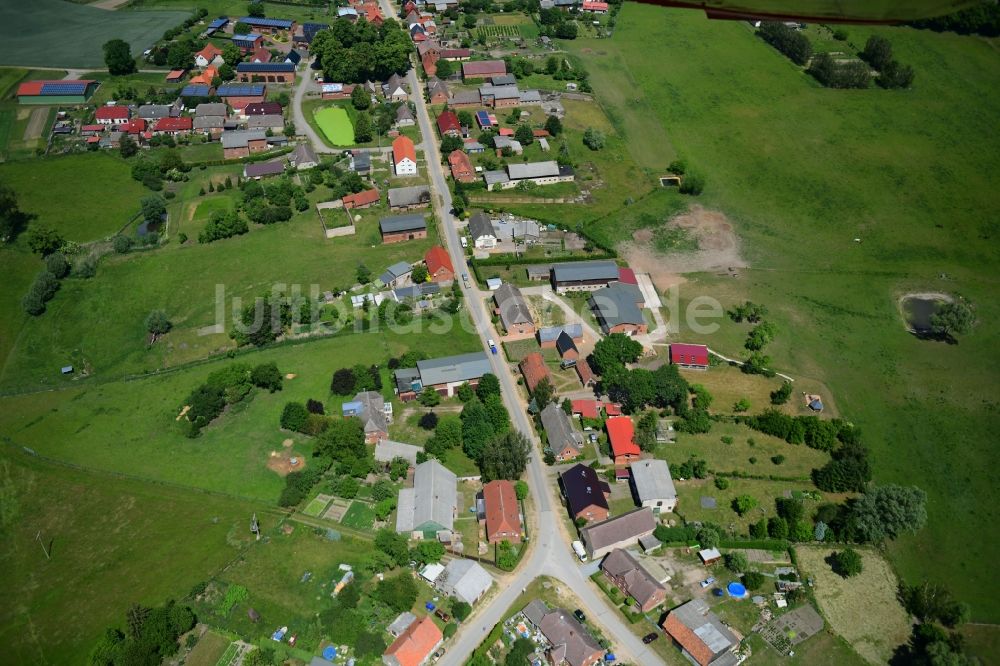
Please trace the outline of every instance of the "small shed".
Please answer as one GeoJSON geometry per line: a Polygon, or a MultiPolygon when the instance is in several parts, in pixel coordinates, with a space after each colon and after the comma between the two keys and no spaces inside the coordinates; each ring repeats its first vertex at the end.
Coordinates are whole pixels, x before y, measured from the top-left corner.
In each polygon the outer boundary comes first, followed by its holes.
{"type": "Polygon", "coordinates": [[[487,286],[490,291],[494,291],[500,288],[502,284],[502,279],[498,278],[490,278],[486,280],[487,286]]]}
{"type": "Polygon", "coordinates": [[[717,548],[712,548],[700,550],[698,554],[704,565],[710,565],[722,559],[722,556],[720,552],[717,548]]]}
{"type": "Polygon", "coordinates": [[[68,365],[61,368],[61,374],[66,375],[71,374],[75,371],[72,365],[68,365]]]}

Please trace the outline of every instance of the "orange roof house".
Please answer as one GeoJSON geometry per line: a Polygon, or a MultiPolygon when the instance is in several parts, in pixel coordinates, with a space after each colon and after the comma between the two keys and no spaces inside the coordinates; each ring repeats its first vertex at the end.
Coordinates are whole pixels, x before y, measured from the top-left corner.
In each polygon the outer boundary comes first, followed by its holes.
{"type": "Polygon", "coordinates": [[[634,428],[631,419],[627,416],[608,417],[605,424],[612,450],[615,465],[625,465],[640,458],[640,449],[634,440],[634,428]]]}
{"type": "Polygon", "coordinates": [[[416,175],[417,171],[416,152],[414,143],[410,138],[404,135],[400,135],[392,142],[393,159],[395,170],[397,176],[408,175],[416,175]]]}
{"type": "Polygon", "coordinates": [[[342,197],[342,202],[345,209],[363,208],[378,203],[380,199],[380,192],[376,189],[370,189],[359,192],[346,195],[342,197]]]}
{"type": "Polygon", "coordinates": [[[709,608],[708,604],[702,599],[694,599],[670,611],[661,625],[666,633],[680,646],[684,653],[692,662],[701,666],[736,663],[732,653],[739,646],[739,639],[709,608]]]}
{"type": "Polygon", "coordinates": [[[435,245],[426,252],[424,259],[427,270],[431,281],[436,282],[442,282],[449,281],[454,279],[455,274],[452,262],[446,250],[439,245],[435,245]]]}
{"type": "Polygon", "coordinates": [[[538,384],[544,379],[548,379],[551,383],[551,376],[542,356],[540,352],[532,352],[523,358],[519,365],[521,372],[524,377],[525,383],[530,393],[533,393],[538,384]]]}
{"type": "Polygon", "coordinates": [[[477,180],[475,170],[468,155],[462,150],[458,149],[449,154],[448,160],[452,176],[456,182],[471,183],[477,180]]]}
{"type": "Polygon", "coordinates": [[[593,399],[577,399],[571,401],[571,411],[575,414],[579,414],[584,418],[596,419],[600,418],[601,402],[593,399]]]}
{"type": "Polygon", "coordinates": [[[215,59],[222,56],[222,50],[213,43],[208,43],[204,48],[194,54],[195,62],[198,66],[203,67],[213,63],[215,59]]]}
{"type": "Polygon", "coordinates": [[[196,84],[211,85],[214,79],[219,76],[217,68],[213,66],[208,66],[199,74],[191,78],[189,82],[191,84],[196,84]]]}
{"type": "Polygon", "coordinates": [[[402,632],[383,654],[383,663],[387,666],[421,666],[443,641],[443,635],[428,615],[418,620],[413,622],[407,629],[402,632]]]}
{"type": "Polygon", "coordinates": [[[484,519],[487,538],[490,543],[506,540],[512,543],[519,543],[521,539],[521,523],[519,507],[513,482],[506,480],[495,480],[484,485],[482,493],[484,504],[484,519]]]}

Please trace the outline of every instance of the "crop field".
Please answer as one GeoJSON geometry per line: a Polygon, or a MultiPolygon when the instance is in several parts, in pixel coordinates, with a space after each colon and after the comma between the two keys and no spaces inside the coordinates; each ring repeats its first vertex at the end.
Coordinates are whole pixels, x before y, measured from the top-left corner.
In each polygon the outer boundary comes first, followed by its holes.
{"type": "MultiPolygon", "coordinates": [[[[916,536],[899,539],[888,551],[904,580],[933,579],[944,583],[972,605],[974,619],[996,622],[1000,616],[1000,604],[970,573],[1000,555],[996,540],[982,539],[981,528],[997,519],[997,488],[983,472],[1000,421],[992,401],[998,347],[994,276],[1000,262],[993,217],[1000,204],[1000,194],[990,183],[998,178],[1000,141],[987,119],[1000,115],[1000,69],[997,65],[997,41],[897,28],[849,28],[852,42],[861,43],[875,31],[890,38],[898,58],[916,68],[916,86],[908,91],[840,91],[820,88],[741,23],[710,21],[695,13],[628,4],[622,11],[612,40],[577,40],[567,45],[584,60],[601,105],[622,141],[622,157],[642,173],[661,173],[672,158],[682,157],[708,177],[699,204],[724,212],[741,242],[740,251],[750,265],[736,280],[711,274],[689,275],[681,288],[687,299],[708,294],[727,306],[748,298],[769,306],[780,333],[767,351],[777,368],[827,388],[841,415],[859,425],[873,454],[877,483],[917,484],[928,492],[929,525],[916,536]],[[956,345],[920,341],[905,331],[895,304],[900,294],[913,290],[941,290],[967,297],[975,304],[980,325],[956,345]]],[[[638,226],[657,224],[684,202],[681,196],[659,189],[618,215],[601,221],[597,208],[576,207],[575,217],[590,213],[589,232],[614,245],[638,226]]],[[[707,342],[724,354],[741,355],[743,334],[698,335],[682,324],[681,337],[707,342]]]]}
{"type": "Polygon", "coordinates": [[[484,25],[477,28],[477,36],[486,39],[519,38],[521,34],[519,27],[515,25],[484,25]]]}
{"type": "MultiPolygon", "coordinates": [[[[214,370],[238,361],[223,359],[144,379],[93,384],[55,391],[0,398],[0,430],[18,445],[26,445],[45,455],[90,467],[113,471],[125,471],[140,477],[171,482],[275,502],[284,481],[266,466],[272,451],[280,451],[289,433],[279,430],[281,411],[287,401],[327,400],[331,375],[337,368],[359,364],[384,364],[388,358],[418,347],[434,357],[480,349],[474,334],[456,326],[446,334],[383,331],[352,334],[260,351],[249,356],[245,362],[253,364],[274,361],[282,372],[294,374],[282,391],[272,394],[260,391],[251,402],[229,410],[193,440],[184,436],[176,420],[185,398],[214,370]]],[[[296,436],[290,454],[307,457],[312,448],[308,438],[296,436]]]]}
{"type": "Polygon", "coordinates": [[[231,643],[229,639],[214,631],[207,631],[199,640],[196,646],[186,658],[184,663],[188,666],[215,666],[226,652],[227,653],[231,643]]]}
{"type": "Polygon", "coordinates": [[[346,526],[355,529],[365,531],[371,530],[375,517],[374,511],[370,505],[364,502],[358,501],[353,501],[340,522],[346,526]]]}
{"type": "Polygon", "coordinates": [[[874,550],[859,549],[863,564],[863,572],[846,580],[834,572],[824,560],[833,550],[827,547],[806,547],[795,548],[802,574],[815,578],[815,596],[820,609],[833,630],[851,644],[856,651],[870,663],[887,663],[897,645],[904,643],[910,635],[910,621],[908,615],[897,600],[898,581],[888,562],[874,550]]]}
{"type": "Polygon", "coordinates": [[[29,13],[23,10],[17,3],[0,3],[0,22],[5,28],[5,47],[0,55],[0,64],[25,66],[64,67],[103,67],[103,43],[114,38],[124,39],[131,45],[133,53],[137,54],[150,47],[166,30],[183,22],[191,14],[190,6],[181,11],[110,11],[53,0],[35,0],[29,13]],[[38,48],[38,44],[45,44],[46,48],[38,48]]]}
{"type": "MultiPolygon", "coordinates": [[[[0,609],[0,640],[10,663],[82,663],[105,627],[123,624],[125,611],[133,601],[157,606],[169,598],[182,598],[195,585],[238,554],[251,536],[247,527],[251,513],[262,508],[249,503],[158,485],[119,479],[58,466],[15,452],[5,444],[0,452],[0,480],[5,488],[5,514],[16,517],[0,551],[0,564],[7,573],[6,590],[13,602],[0,609]],[[52,556],[47,560],[35,536],[40,532],[52,556]]],[[[271,527],[275,520],[259,512],[263,527],[271,527]]]]}
{"type": "Polygon", "coordinates": [[[335,146],[354,146],[354,129],[347,112],[344,108],[337,106],[330,106],[315,111],[315,118],[325,137],[335,146]]]}

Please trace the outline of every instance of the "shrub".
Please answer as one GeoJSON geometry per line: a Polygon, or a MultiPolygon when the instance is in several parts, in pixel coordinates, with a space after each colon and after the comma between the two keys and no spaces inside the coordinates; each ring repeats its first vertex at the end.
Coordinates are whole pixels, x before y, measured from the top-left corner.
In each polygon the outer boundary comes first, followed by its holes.
{"type": "Polygon", "coordinates": [[[429,412],[422,415],[419,421],[419,426],[426,430],[433,430],[437,425],[439,420],[437,415],[433,412],[429,412]]]}
{"type": "Polygon", "coordinates": [[[781,465],[786,459],[784,455],[779,454],[771,457],[772,463],[776,465],[781,465]]]}
{"type": "Polygon", "coordinates": [[[271,362],[272,363],[260,364],[253,368],[250,377],[252,383],[257,387],[266,389],[273,393],[282,389],[283,383],[283,377],[275,363],[271,362]]]}
{"type": "Polygon", "coordinates": [[[744,574],[742,580],[747,589],[752,591],[757,590],[765,583],[765,579],[764,575],[758,572],[752,571],[744,574]]]}
{"type": "Polygon", "coordinates": [[[771,403],[774,405],[781,405],[787,403],[792,393],[792,384],[786,380],[779,388],[771,392],[770,397],[771,403]]]}
{"type": "Polygon", "coordinates": [[[746,572],[749,567],[749,562],[747,557],[742,551],[733,551],[725,554],[724,561],[726,568],[735,573],[739,573],[746,572]]]}
{"type": "Polygon", "coordinates": [[[722,490],[726,490],[729,486],[729,482],[726,478],[722,477],[716,477],[714,480],[714,484],[717,489],[722,490]]]}
{"type": "Polygon", "coordinates": [[[350,368],[340,368],[333,375],[330,389],[332,393],[339,395],[347,395],[354,392],[357,381],[354,371],[350,368]]]}
{"type": "Polygon", "coordinates": [[[682,194],[686,194],[695,196],[699,195],[703,192],[705,184],[704,177],[699,174],[691,173],[684,177],[678,191],[682,194]]]}
{"type": "Polygon", "coordinates": [[[325,409],[323,403],[314,399],[308,399],[306,404],[306,408],[309,413],[321,415],[325,414],[325,409]]]}
{"type": "Polygon", "coordinates": [[[78,277],[85,279],[93,278],[96,274],[98,261],[97,257],[93,255],[90,255],[78,262],[74,268],[74,274],[78,277]]]}
{"type": "Polygon", "coordinates": [[[113,240],[112,243],[114,251],[119,254],[123,254],[128,252],[132,248],[133,242],[130,237],[122,235],[116,235],[113,240]]]}
{"type": "Polygon", "coordinates": [[[457,631],[458,627],[456,623],[452,622],[445,626],[443,631],[443,635],[445,639],[451,638],[457,631]]]}
{"type": "Polygon", "coordinates": [[[56,252],[45,257],[45,263],[46,269],[49,273],[53,274],[56,279],[61,279],[67,276],[70,270],[70,265],[62,253],[56,252]]]}
{"type": "Polygon", "coordinates": [[[285,405],[280,419],[281,427],[288,430],[299,431],[303,430],[309,417],[309,413],[303,404],[296,402],[290,402],[285,405]]]}
{"type": "Polygon", "coordinates": [[[835,573],[836,573],[844,578],[848,578],[860,574],[863,569],[863,565],[861,557],[858,552],[850,548],[848,548],[833,554],[830,558],[832,567],[835,573]]]}

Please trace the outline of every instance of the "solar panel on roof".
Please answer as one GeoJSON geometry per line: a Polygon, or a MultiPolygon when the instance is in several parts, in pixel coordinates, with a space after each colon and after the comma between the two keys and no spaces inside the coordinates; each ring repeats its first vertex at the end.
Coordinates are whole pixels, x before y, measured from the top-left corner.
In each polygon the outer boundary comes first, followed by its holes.
{"type": "Polygon", "coordinates": [[[46,83],[42,85],[40,93],[44,95],[76,95],[85,94],[88,84],[79,82],[61,82],[59,83],[46,83]]]}
{"type": "Polygon", "coordinates": [[[481,126],[486,127],[492,124],[490,120],[489,114],[485,111],[478,111],[476,115],[478,121],[481,126]]]}
{"type": "Polygon", "coordinates": [[[251,17],[243,17],[238,21],[250,25],[273,27],[282,27],[287,28],[292,25],[292,21],[284,19],[263,18],[251,17]]]}
{"type": "Polygon", "coordinates": [[[181,96],[188,96],[192,97],[201,96],[207,97],[209,93],[209,86],[205,85],[189,85],[182,88],[181,96]]]}
{"type": "Polygon", "coordinates": [[[221,86],[218,90],[219,96],[258,96],[264,94],[264,86],[259,84],[253,85],[227,85],[221,86]]]}
{"type": "Polygon", "coordinates": [[[224,26],[228,23],[228,18],[219,18],[214,20],[209,24],[208,29],[216,29],[220,28],[224,26]]]}

